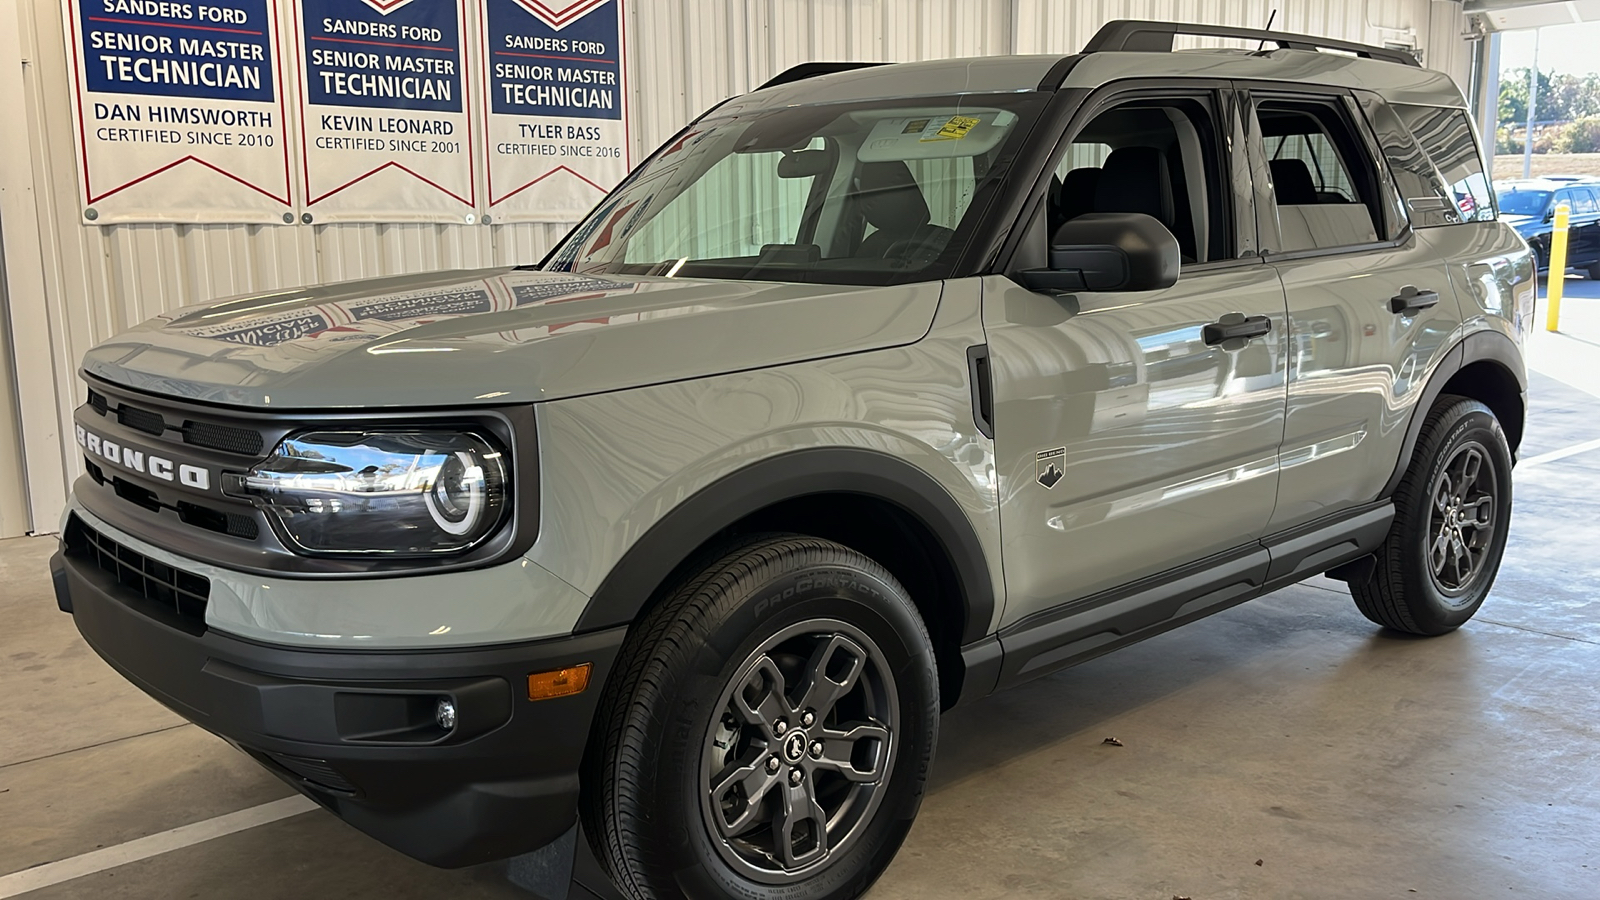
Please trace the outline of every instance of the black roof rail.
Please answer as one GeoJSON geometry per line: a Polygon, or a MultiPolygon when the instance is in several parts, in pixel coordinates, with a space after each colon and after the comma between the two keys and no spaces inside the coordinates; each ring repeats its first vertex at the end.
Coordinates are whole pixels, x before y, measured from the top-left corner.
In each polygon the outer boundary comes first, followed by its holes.
{"type": "Polygon", "coordinates": [[[808,62],[796,65],[780,73],[761,85],[756,90],[782,85],[824,75],[832,74],[887,64],[880,62],[808,62]]]}
{"type": "Polygon", "coordinates": [[[1204,36],[1270,42],[1283,49],[1315,50],[1328,49],[1351,53],[1360,57],[1420,67],[1419,61],[1408,51],[1298,34],[1237,27],[1136,20],[1117,20],[1106,23],[1084,46],[1082,53],[1121,51],[1146,52],[1171,52],[1175,35],[1204,36]]]}

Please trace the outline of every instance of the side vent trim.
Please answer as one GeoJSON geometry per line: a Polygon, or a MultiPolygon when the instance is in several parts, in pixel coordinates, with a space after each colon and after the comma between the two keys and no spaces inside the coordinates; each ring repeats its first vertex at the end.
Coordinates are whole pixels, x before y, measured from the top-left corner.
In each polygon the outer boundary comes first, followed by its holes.
{"type": "Polygon", "coordinates": [[[973,410],[975,423],[981,433],[992,440],[994,436],[993,413],[993,389],[988,346],[986,344],[969,347],[967,353],[973,410]]]}

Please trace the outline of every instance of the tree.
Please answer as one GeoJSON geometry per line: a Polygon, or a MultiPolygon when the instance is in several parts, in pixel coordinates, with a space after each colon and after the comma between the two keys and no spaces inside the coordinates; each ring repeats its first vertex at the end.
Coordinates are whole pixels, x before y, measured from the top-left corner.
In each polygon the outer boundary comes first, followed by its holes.
{"type": "MultiPolygon", "coordinates": [[[[1560,116],[1547,116],[1564,120],[1576,120],[1600,115],[1600,76],[1592,73],[1584,76],[1560,75],[1551,78],[1552,108],[1560,112],[1560,116]]],[[[1543,113],[1545,105],[1542,97],[1539,102],[1540,118],[1547,118],[1543,113]]]]}
{"type": "MultiPolygon", "coordinates": [[[[1501,73],[1498,103],[1498,121],[1510,125],[1518,125],[1526,122],[1528,102],[1528,69],[1524,67],[1507,70],[1501,73]]],[[[1536,119],[1542,120],[1552,118],[1550,114],[1551,75],[1540,72],[1539,78],[1536,119]]]]}
{"type": "MultiPolygon", "coordinates": [[[[1568,121],[1600,114],[1600,75],[1591,73],[1583,76],[1540,72],[1535,121],[1568,121]]],[[[1518,68],[1502,71],[1498,104],[1498,120],[1503,124],[1515,126],[1525,122],[1527,117],[1528,83],[1528,68],[1518,68]]]]}

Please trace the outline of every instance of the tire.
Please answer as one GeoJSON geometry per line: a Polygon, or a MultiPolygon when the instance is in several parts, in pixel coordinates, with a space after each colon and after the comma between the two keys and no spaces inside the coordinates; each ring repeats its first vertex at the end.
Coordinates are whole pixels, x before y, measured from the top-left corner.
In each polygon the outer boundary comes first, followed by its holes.
{"type": "Polygon", "coordinates": [[[1479,401],[1443,394],[1427,415],[1409,466],[1394,495],[1396,513],[1389,534],[1375,554],[1376,564],[1368,581],[1351,583],[1351,592],[1360,611],[1373,622],[1399,632],[1432,636],[1454,631],[1474,615],[1492,587],[1506,544],[1512,502],[1511,455],[1503,430],[1492,412],[1479,401]]]}
{"type": "Polygon", "coordinates": [[[1600,280],[1600,262],[1590,263],[1586,268],[1587,277],[1591,280],[1600,280]]]}
{"type": "Polygon", "coordinates": [[[790,535],[761,535],[737,544],[688,579],[631,630],[597,712],[583,779],[582,818],[596,856],[622,893],[637,900],[732,899],[843,900],[861,895],[886,868],[908,832],[922,800],[936,740],[940,705],[934,654],[926,629],[907,593],[887,570],[859,553],[829,541],[790,535]]]}

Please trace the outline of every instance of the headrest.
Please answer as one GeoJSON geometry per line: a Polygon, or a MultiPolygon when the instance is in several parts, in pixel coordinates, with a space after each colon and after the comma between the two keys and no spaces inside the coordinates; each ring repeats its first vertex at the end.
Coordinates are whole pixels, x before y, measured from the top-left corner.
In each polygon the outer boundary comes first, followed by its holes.
{"type": "Polygon", "coordinates": [[[1098,167],[1081,167],[1069,171],[1061,182],[1059,190],[1058,207],[1062,221],[1084,213],[1094,211],[1097,188],[1102,176],[1102,169],[1098,167]]]}
{"type": "Polygon", "coordinates": [[[905,162],[898,160],[864,163],[857,181],[857,192],[866,221],[881,231],[910,231],[930,222],[931,215],[922,194],[905,162]]]}
{"type": "Polygon", "coordinates": [[[1171,229],[1174,221],[1174,207],[1170,173],[1164,152],[1153,147],[1123,147],[1112,151],[1105,161],[1095,190],[1094,212],[1142,213],[1152,216],[1171,229]]]}
{"type": "Polygon", "coordinates": [[[1292,205],[1315,204],[1319,202],[1317,191],[1308,166],[1302,159],[1292,158],[1273,159],[1268,163],[1273,182],[1275,198],[1279,205],[1292,205]]]}

